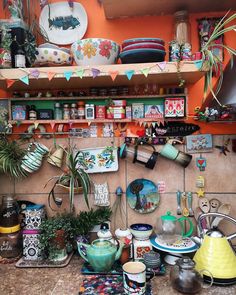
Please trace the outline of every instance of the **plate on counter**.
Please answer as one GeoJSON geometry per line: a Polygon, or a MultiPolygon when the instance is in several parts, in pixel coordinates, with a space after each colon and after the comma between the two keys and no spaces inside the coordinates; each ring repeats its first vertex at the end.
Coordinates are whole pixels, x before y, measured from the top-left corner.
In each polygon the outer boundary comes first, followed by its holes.
{"type": "Polygon", "coordinates": [[[79,39],[83,37],[87,29],[88,20],[87,18],[87,14],[83,6],[79,3],[73,2],[73,8],[70,8],[68,2],[59,2],[44,6],[39,19],[39,23],[42,34],[48,37],[49,42],[62,45],[63,44],[71,44],[79,39]]]}

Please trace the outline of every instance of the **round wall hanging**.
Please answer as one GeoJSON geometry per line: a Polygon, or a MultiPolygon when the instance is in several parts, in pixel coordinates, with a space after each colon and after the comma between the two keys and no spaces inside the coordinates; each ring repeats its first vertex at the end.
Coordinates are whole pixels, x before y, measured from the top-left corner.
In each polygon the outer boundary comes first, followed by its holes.
{"type": "Polygon", "coordinates": [[[140,213],[149,213],[154,211],[158,206],[160,199],[160,195],[156,186],[152,181],[145,179],[136,179],[128,185],[126,192],[127,199],[129,206],[137,212],[140,213]]]}
{"type": "Polygon", "coordinates": [[[88,21],[87,18],[87,14],[83,6],[79,3],[74,2],[73,8],[70,8],[68,2],[60,2],[56,3],[50,4],[44,7],[40,15],[39,22],[40,28],[43,35],[46,35],[51,43],[60,44],[71,44],[79,39],[83,37],[87,29],[87,25],[88,21]]]}

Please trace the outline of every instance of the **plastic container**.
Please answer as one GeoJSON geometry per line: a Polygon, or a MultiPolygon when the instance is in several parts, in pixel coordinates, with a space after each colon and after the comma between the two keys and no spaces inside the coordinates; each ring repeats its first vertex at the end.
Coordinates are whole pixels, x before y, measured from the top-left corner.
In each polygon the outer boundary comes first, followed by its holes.
{"type": "Polygon", "coordinates": [[[3,227],[11,227],[15,226],[19,224],[19,218],[17,204],[15,200],[12,196],[3,196],[2,199],[2,205],[0,209],[0,226],[3,227]]]}
{"type": "Polygon", "coordinates": [[[13,258],[17,257],[21,254],[22,250],[22,234],[20,229],[20,225],[19,224],[13,227],[0,227],[0,256],[4,258],[13,258]]]}

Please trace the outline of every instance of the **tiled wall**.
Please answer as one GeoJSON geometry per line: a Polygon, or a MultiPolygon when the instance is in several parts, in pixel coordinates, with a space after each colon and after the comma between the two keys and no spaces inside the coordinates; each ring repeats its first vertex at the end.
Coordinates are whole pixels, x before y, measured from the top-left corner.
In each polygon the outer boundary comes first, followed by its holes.
{"type": "MultiPolygon", "coordinates": [[[[161,157],[158,158],[158,162],[153,170],[148,169],[139,164],[133,164],[131,160],[119,160],[119,172],[95,174],[91,175],[94,182],[99,183],[108,182],[112,207],[116,199],[115,191],[118,186],[122,186],[124,193],[128,184],[137,178],[146,178],[151,180],[156,184],[160,181],[164,181],[166,185],[166,192],[161,195],[159,207],[153,213],[147,214],[140,214],[133,211],[125,201],[125,193],[122,197],[122,209],[123,215],[118,212],[112,224],[116,223],[116,227],[139,222],[146,222],[155,226],[155,230],[161,215],[165,214],[167,210],[171,210],[172,214],[176,214],[176,190],[194,192],[193,203],[193,208],[196,208],[198,200],[196,193],[196,182],[197,176],[202,175],[205,177],[205,189],[207,198],[217,198],[223,203],[229,203],[232,207],[230,215],[236,218],[236,183],[235,179],[236,167],[236,153],[232,152],[231,143],[229,146],[230,152],[226,155],[220,154],[218,149],[214,149],[213,153],[206,153],[202,155],[207,158],[207,166],[205,172],[200,172],[195,164],[196,158],[200,154],[194,154],[190,165],[185,169],[173,162],[161,157]]],[[[41,169],[34,173],[24,180],[14,182],[4,175],[0,175],[0,195],[14,193],[18,199],[30,200],[37,203],[43,203],[47,205],[48,193],[51,188],[51,183],[44,187],[49,178],[62,172],[59,169],[49,164],[44,160],[41,169]]],[[[112,144],[112,139],[96,138],[98,139],[73,139],[77,144],[79,148],[94,147],[103,147],[112,144]]],[[[85,210],[86,206],[82,194],[76,197],[76,211],[85,210]]],[[[230,137],[235,138],[236,136],[214,136],[213,140],[214,144],[222,145],[225,139],[230,137]]],[[[225,232],[230,232],[235,231],[236,226],[223,222],[223,228],[225,232]]],[[[64,200],[60,212],[68,208],[68,195],[61,191],[64,200]]],[[[53,140],[42,139],[39,141],[49,147],[53,147],[53,140]]],[[[116,146],[123,143],[123,139],[117,137],[114,142],[116,146]]],[[[62,143],[67,144],[69,139],[57,139],[57,144],[62,143]]],[[[93,194],[90,197],[90,204],[93,205],[93,194]]],[[[48,209],[49,216],[56,213],[48,209]]]]}

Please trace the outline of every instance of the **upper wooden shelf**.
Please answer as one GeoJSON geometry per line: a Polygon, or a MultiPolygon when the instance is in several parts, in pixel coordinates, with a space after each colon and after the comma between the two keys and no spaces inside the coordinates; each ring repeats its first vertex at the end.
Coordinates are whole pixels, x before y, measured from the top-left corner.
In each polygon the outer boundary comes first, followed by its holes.
{"type": "Polygon", "coordinates": [[[226,0],[222,1],[208,0],[201,1],[191,0],[136,0],[128,0],[124,1],[110,0],[102,0],[103,5],[106,18],[109,19],[138,16],[153,15],[161,15],[172,14],[179,10],[186,10],[191,13],[207,12],[212,11],[221,11],[236,10],[236,0],[226,0]]]}
{"type": "MultiPolygon", "coordinates": [[[[74,89],[96,87],[103,87],[142,85],[146,83],[156,83],[159,85],[173,85],[178,86],[179,82],[179,76],[177,73],[177,64],[174,62],[167,62],[164,69],[163,69],[155,63],[129,64],[104,65],[80,67],[76,66],[62,67],[45,67],[25,69],[0,69],[0,88],[6,90],[13,91],[27,90],[64,89],[74,89]],[[29,72],[33,70],[38,70],[40,74],[38,79],[31,76],[29,72]],[[6,79],[15,80],[15,83],[9,88],[7,88],[6,79]],[[64,73],[69,71],[73,74],[68,82],[64,76],[64,73]],[[19,79],[28,75],[29,79],[29,85],[27,85],[19,79]],[[93,78],[92,68],[99,70],[100,74],[94,78],[93,78]],[[134,74],[130,81],[127,77],[127,71],[133,70],[134,74]],[[52,72],[56,74],[50,82],[48,78],[48,74],[52,72]],[[85,70],[82,79],[76,73],[80,70],[85,70]],[[148,77],[145,76],[141,70],[148,69],[148,77]],[[114,72],[118,74],[113,82],[111,76],[114,72]]],[[[189,62],[180,62],[180,68],[181,78],[185,80],[187,84],[195,83],[204,76],[205,72],[198,70],[193,61],[189,62]]]]}

